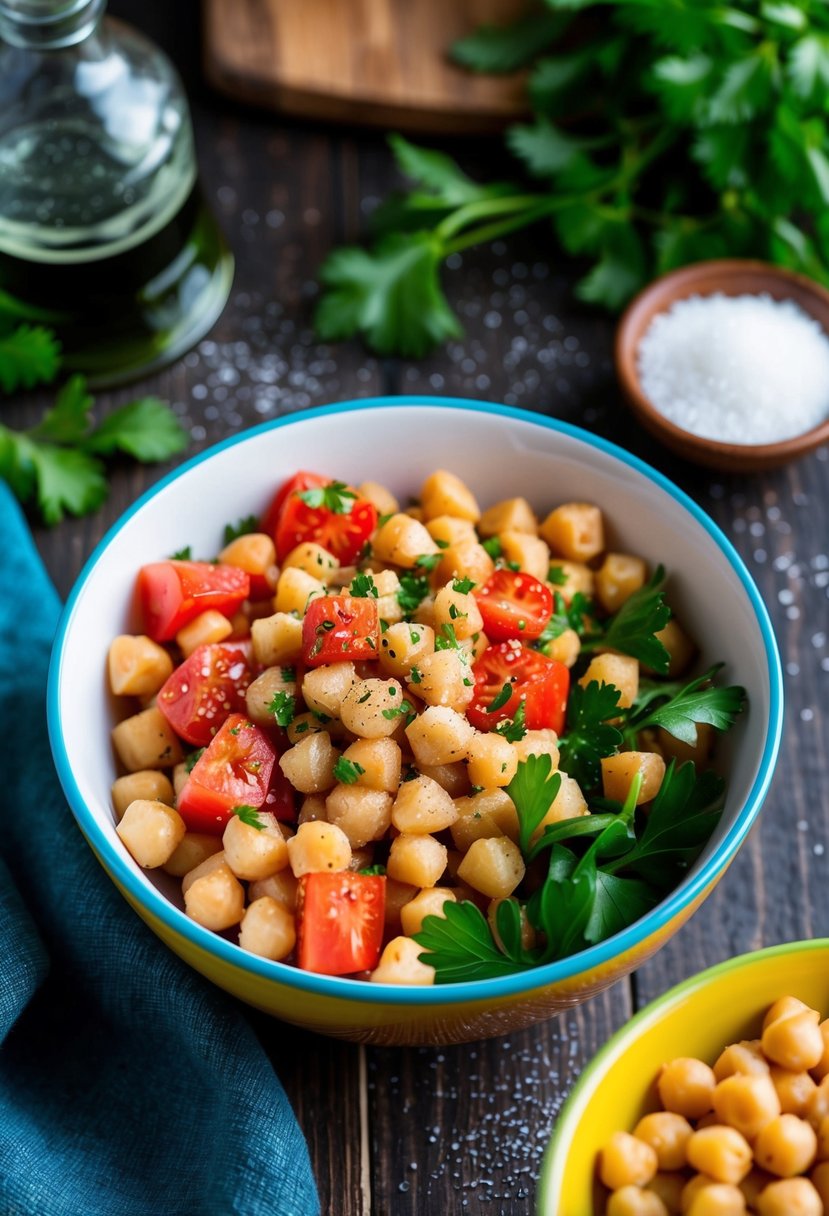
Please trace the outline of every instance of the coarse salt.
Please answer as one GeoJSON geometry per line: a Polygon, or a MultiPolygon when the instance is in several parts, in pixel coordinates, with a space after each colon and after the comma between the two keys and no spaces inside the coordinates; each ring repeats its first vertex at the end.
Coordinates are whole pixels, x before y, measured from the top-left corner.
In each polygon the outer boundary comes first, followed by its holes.
{"type": "Polygon", "coordinates": [[[728,297],[718,293],[706,297],[694,296],[675,302],[669,310],[655,316],[639,343],[637,357],[641,388],[656,409],[677,426],[701,437],[743,445],[771,443],[804,433],[829,418],[829,340],[817,322],[791,301],[776,301],[766,294],[728,297]]]}

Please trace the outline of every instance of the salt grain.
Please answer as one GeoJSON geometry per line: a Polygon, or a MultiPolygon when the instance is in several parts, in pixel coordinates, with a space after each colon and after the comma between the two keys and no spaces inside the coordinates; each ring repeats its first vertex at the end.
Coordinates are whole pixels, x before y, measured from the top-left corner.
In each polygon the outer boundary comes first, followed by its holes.
{"type": "Polygon", "coordinates": [[[704,297],[695,296],[677,302],[667,311],[656,316],[638,345],[638,366],[642,389],[656,409],[681,428],[703,437],[739,444],[771,443],[807,432],[829,417],[829,341],[819,325],[792,301],[775,301],[766,294],[726,297],[718,293],[704,297]]]}

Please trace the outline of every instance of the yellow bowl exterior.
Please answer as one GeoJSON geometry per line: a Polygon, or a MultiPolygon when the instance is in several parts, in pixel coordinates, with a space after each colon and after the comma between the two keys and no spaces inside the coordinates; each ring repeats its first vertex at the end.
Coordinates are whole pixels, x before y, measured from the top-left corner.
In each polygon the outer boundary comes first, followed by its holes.
{"type": "Polygon", "coordinates": [[[613,1130],[630,1130],[644,1113],[657,1108],[655,1081],[662,1063],[679,1056],[695,1056],[713,1063],[725,1045],[741,1039],[757,1037],[765,1010],[780,996],[792,994],[824,1013],[829,1013],[829,939],[783,945],[737,958],[700,974],[656,1000],[614,1036],[588,1066],[561,1113],[543,1167],[539,1193],[539,1216],[590,1216],[594,1211],[594,1181],[597,1155],[613,1130]]]}

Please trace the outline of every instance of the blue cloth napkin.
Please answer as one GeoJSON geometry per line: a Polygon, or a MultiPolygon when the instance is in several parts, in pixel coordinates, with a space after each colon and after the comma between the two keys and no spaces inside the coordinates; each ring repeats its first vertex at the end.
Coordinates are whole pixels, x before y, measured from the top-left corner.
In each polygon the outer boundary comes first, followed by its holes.
{"type": "Polygon", "coordinates": [[[317,1216],[319,1205],[304,1141],[280,1084],[240,1009],[166,950],[135,915],[99,867],[71,817],[55,776],[46,735],[45,688],[49,651],[60,608],[15,501],[0,480],[0,737],[3,741],[0,830],[0,1213],[14,1216],[317,1216]]]}

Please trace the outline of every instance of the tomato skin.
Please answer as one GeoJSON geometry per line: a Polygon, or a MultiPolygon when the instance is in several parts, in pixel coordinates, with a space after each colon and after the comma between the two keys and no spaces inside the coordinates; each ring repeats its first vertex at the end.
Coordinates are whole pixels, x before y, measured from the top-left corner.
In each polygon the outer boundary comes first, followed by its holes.
{"type": "Polygon", "coordinates": [[[375,968],[380,958],[384,927],[386,878],[378,875],[363,875],[349,871],[310,873],[300,878],[297,896],[297,965],[304,970],[330,975],[346,975],[375,968]]]}
{"type": "Polygon", "coordinates": [[[512,638],[532,640],[540,636],[552,615],[554,605],[552,591],[532,575],[507,569],[497,569],[490,577],[474,594],[483,619],[483,629],[489,639],[494,642],[508,640],[512,638]]]}
{"type": "Polygon", "coordinates": [[[181,664],[176,668],[160,690],[156,701],[159,709],[179,736],[195,746],[206,746],[231,712],[243,713],[245,709],[245,691],[253,677],[244,648],[227,643],[201,645],[181,664]]]}
{"type": "Polygon", "coordinates": [[[337,513],[324,506],[312,507],[306,504],[300,496],[301,491],[293,491],[285,498],[277,523],[275,537],[278,561],[282,561],[298,545],[305,542],[317,543],[335,556],[342,566],[356,562],[377,526],[378,514],[376,507],[367,499],[355,498],[348,513],[337,513]]]}
{"type": "Polygon", "coordinates": [[[189,830],[221,835],[234,807],[247,805],[273,812],[281,818],[285,817],[284,777],[276,764],[277,752],[267,735],[241,714],[230,714],[194,766],[177,800],[177,809],[189,830]]]}
{"type": "Polygon", "coordinates": [[[301,471],[282,483],[261,519],[261,530],[269,535],[275,536],[277,526],[283,505],[289,494],[297,493],[314,488],[318,488],[330,483],[330,479],[313,472],[301,471]]]}
{"type": "Polygon", "coordinates": [[[561,663],[520,645],[517,641],[511,640],[489,646],[473,666],[472,671],[475,681],[474,696],[466,711],[469,721],[479,730],[490,731],[502,720],[514,717],[522,700],[525,706],[525,723],[528,730],[551,728],[560,735],[564,727],[570,681],[569,669],[561,663]],[[515,690],[506,703],[490,714],[486,711],[508,682],[515,684],[515,690]]]}
{"type": "Polygon", "coordinates": [[[250,593],[250,579],[248,574],[234,566],[172,559],[143,566],[139,571],[137,589],[145,632],[155,641],[170,641],[182,627],[206,610],[213,609],[231,617],[250,593]]]}
{"type": "Polygon", "coordinates": [[[303,621],[302,640],[302,659],[310,668],[329,663],[363,660],[376,660],[379,652],[379,614],[376,600],[368,597],[362,598],[340,595],[320,597],[310,602],[303,621]]]}

